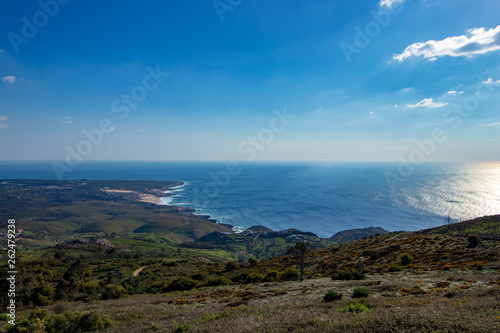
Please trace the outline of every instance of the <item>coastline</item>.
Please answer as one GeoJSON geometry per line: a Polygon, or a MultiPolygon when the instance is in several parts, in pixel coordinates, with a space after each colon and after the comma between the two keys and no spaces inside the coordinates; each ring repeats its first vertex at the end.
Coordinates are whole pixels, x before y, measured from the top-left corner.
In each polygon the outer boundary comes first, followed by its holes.
{"type": "MultiPolygon", "coordinates": [[[[235,233],[239,233],[244,232],[245,228],[238,226],[234,226],[230,224],[225,223],[209,214],[201,213],[201,210],[198,208],[188,207],[184,207],[172,205],[173,197],[177,195],[176,191],[177,192],[185,191],[183,187],[189,185],[189,183],[185,181],[178,181],[182,184],[172,186],[163,191],[163,194],[167,196],[157,198],[157,200],[152,200],[148,203],[153,203],[157,205],[175,207],[184,211],[187,211],[198,217],[210,222],[223,225],[229,227],[235,233]]],[[[146,201],[140,200],[144,202],[146,201]]]]}

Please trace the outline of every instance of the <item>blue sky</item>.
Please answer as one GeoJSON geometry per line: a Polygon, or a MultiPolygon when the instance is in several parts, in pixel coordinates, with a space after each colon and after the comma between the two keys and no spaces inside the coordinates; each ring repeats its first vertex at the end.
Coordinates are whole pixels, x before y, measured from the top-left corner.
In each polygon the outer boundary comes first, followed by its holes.
{"type": "Polygon", "coordinates": [[[0,5],[0,160],[63,160],[76,153],[83,160],[266,160],[396,161],[419,156],[427,161],[469,161],[500,160],[500,2],[496,0],[471,1],[406,0],[268,1],[232,0],[210,1],[112,1],[43,0],[39,1],[2,1],[0,5]]]}

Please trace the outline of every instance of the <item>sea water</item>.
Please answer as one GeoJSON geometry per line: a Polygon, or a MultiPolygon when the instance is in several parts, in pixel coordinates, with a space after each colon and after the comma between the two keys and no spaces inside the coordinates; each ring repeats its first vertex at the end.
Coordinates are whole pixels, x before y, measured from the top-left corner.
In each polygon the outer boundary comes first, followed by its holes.
{"type": "MultiPolygon", "coordinates": [[[[159,203],[194,208],[198,214],[209,215],[220,222],[230,224],[241,230],[254,225],[263,225],[275,230],[294,228],[315,233],[322,237],[328,237],[341,230],[374,226],[385,228],[390,231],[403,230],[415,230],[442,225],[447,215],[456,220],[500,213],[500,163],[495,162],[468,164],[427,164],[408,169],[401,169],[401,165],[394,163],[244,163],[235,164],[219,162],[206,163],[196,162],[84,162],[64,178],[71,179],[126,180],[183,180],[184,185],[170,190],[159,203]]],[[[56,179],[49,162],[1,162],[0,167],[0,179],[56,179]]]]}

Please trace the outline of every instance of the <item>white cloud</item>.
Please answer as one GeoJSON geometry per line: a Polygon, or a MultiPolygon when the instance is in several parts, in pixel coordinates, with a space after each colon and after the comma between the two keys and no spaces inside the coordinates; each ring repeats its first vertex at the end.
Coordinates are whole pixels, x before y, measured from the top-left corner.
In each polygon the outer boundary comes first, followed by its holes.
{"type": "Polygon", "coordinates": [[[382,7],[386,7],[389,8],[402,3],[407,0],[380,0],[379,5],[382,9],[382,7]]]}
{"type": "Polygon", "coordinates": [[[446,94],[453,95],[457,95],[462,94],[466,91],[461,91],[451,90],[446,93],[446,94]]]}
{"type": "Polygon", "coordinates": [[[495,126],[500,126],[500,122],[496,122],[498,123],[490,123],[490,125],[495,126]]]}
{"type": "Polygon", "coordinates": [[[488,78],[487,80],[480,82],[483,84],[489,84],[500,83],[500,80],[496,80],[496,81],[491,78],[488,78]]]}
{"type": "Polygon", "coordinates": [[[475,28],[468,30],[466,35],[449,37],[438,41],[434,40],[430,40],[426,42],[420,42],[409,45],[401,54],[393,54],[393,60],[402,61],[409,58],[421,56],[434,62],[439,57],[450,56],[454,57],[465,56],[470,57],[474,55],[482,54],[493,51],[500,50],[500,25],[487,30],[483,27],[479,28],[475,28]]]}
{"type": "Polygon", "coordinates": [[[444,106],[448,104],[449,103],[435,102],[434,102],[432,98],[426,98],[416,104],[409,104],[405,106],[413,108],[416,107],[424,107],[435,108],[444,106]]]}
{"type": "Polygon", "coordinates": [[[59,122],[68,123],[66,124],[71,124],[72,122],[71,117],[64,117],[63,119],[59,119],[59,122]]]}
{"type": "Polygon", "coordinates": [[[408,92],[413,91],[416,89],[412,87],[408,87],[406,88],[401,89],[402,92],[408,92]]]}
{"type": "Polygon", "coordinates": [[[7,118],[6,116],[0,116],[0,121],[4,121],[8,119],[7,118]]]}
{"type": "Polygon", "coordinates": [[[2,81],[4,82],[11,83],[11,84],[15,82],[16,78],[15,76],[9,75],[11,76],[6,76],[2,77],[2,81]]]}

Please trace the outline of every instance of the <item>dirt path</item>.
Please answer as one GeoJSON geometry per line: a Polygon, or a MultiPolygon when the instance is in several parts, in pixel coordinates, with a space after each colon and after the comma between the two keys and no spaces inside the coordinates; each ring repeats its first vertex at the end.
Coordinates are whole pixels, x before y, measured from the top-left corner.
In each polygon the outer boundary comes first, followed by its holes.
{"type": "Polygon", "coordinates": [[[142,267],[133,272],[132,276],[135,277],[139,276],[140,272],[146,267],[142,267]]]}

